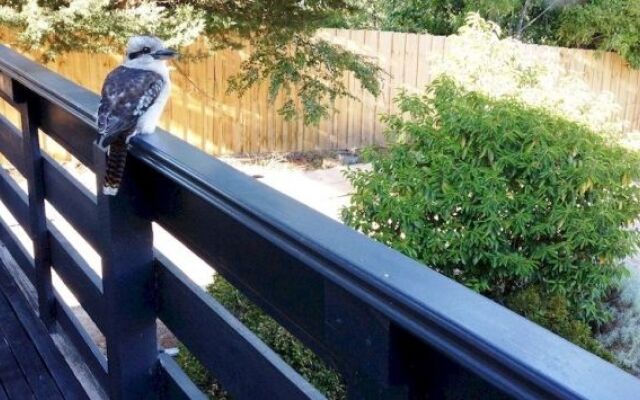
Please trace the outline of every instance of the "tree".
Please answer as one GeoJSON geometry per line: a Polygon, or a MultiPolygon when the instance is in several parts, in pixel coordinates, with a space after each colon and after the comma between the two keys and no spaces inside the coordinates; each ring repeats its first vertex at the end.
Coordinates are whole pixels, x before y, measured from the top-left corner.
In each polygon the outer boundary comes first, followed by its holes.
{"type": "MultiPolygon", "coordinates": [[[[378,1],[380,10],[377,17],[379,28],[389,30],[415,32],[426,32],[437,35],[447,35],[454,34],[464,24],[466,15],[471,12],[477,12],[484,18],[494,21],[500,25],[504,32],[510,35],[519,36],[529,21],[537,17],[542,19],[533,29],[528,25],[527,33],[537,29],[543,22],[548,23],[547,19],[560,5],[558,1],[538,0],[393,0],[391,1],[378,1]]],[[[562,4],[568,3],[563,0],[562,4]]]]}
{"type": "MultiPolygon", "coordinates": [[[[348,0],[168,0],[155,2],[132,0],[0,0],[0,26],[9,27],[16,35],[4,35],[4,39],[12,39],[13,44],[24,50],[39,52],[45,61],[69,51],[104,52],[121,52],[128,36],[143,33],[153,34],[165,39],[170,46],[184,48],[200,37],[204,37],[208,53],[224,48],[250,47],[251,53],[231,82],[231,88],[242,94],[251,86],[266,79],[269,83],[269,97],[273,100],[280,91],[288,95],[288,100],[279,112],[290,118],[302,112],[307,123],[315,123],[327,114],[332,101],[339,96],[350,96],[342,77],[344,72],[352,72],[366,90],[375,95],[379,92],[379,69],[372,61],[314,36],[315,31],[337,15],[349,15],[357,10],[348,0]],[[295,91],[300,98],[301,109],[297,108],[292,95],[295,91]]],[[[198,57],[204,54],[189,54],[188,57],[198,57]]]]}
{"type": "Polygon", "coordinates": [[[559,28],[557,34],[557,42],[562,45],[595,48],[619,53],[624,58],[635,68],[640,68],[640,0],[592,0],[586,3],[569,8],[561,14],[559,28]]]}
{"type": "Polygon", "coordinates": [[[374,28],[387,30],[409,32],[426,32],[437,35],[452,35],[464,24],[466,14],[475,12],[499,25],[506,36],[511,36],[530,43],[578,47],[590,49],[599,49],[617,52],[636,68],[640,68],[640,32],[637,27],[640,20],[640,0],[389,0],[353,0],[358,7],[356,14],[359,18],[343,17],[331,21],[334,27],[374,28]]]}

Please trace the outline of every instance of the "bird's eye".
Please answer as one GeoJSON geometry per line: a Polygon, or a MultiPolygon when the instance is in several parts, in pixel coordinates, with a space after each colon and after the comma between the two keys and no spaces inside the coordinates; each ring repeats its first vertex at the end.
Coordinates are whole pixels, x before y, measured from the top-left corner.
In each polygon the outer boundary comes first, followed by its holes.
{"type": "Polygon", "coordinates": [[[147,54],[151,52],[151,49],[148,47],[144,47],[143,49],[143,53],[147,54]]]}

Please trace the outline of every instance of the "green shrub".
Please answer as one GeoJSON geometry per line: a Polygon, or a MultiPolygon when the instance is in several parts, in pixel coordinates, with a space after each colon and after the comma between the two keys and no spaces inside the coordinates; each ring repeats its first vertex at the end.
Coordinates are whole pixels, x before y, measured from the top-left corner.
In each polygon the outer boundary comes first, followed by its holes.
{"type": "MultiPolygon", "coordinates": [[[[366,157],[373,163],[370,171],[358,170],[347,173],[355,190],[350,205],[342,211],[345,223],[498,301],[517,298],[523,290],[534,287],[541,297],[558,296],[563,306],[545,305],[551,314],[560,310],[586,323],[599,323],[608,319],[602,300],[618,283],[624,272],[620,259],[633,253],[638,241],[638,233],[626,227],[640,215],[640,191],[635,183],[640,169],[640,160],[637,154],[611,144],[582,125],[551,115],[542,109],[529,107],[510,99],[495,100],[475,92],[466,92],[449,79],[438,79],[422,96],[402,94],[397,100],[400,113],[386,117],[391,144],[387,150],[368,150],[366,157]]],[[[557,332],[565,332],[556,316],[544,315],[536,320],[557,332]]]]}
{"type": "Polygon", "coordinates": [[[557,334],[599,356],[611,362],[615,361],[613,354],[606,350],[602,344],[594,338],[593,331],[589,325],[571,315],[566,297],[561,294],[553,294],[549,296],[538,286],[531,286],[510,295],[505,301],[506,306],[538,324],[549,328],[557,334]]]}
{"type": "Polygon", "coordinates": [[[215,379],[197,359],[182,345],[180,345],[177,358],[177,362],[187,375],[210,399],[221,400],[228,400],[232,398],[229,396],[215,379]]]}
{"type": "MultiPolygon", "coordinates": [[[[208,287],[208,292],[214,297],[281,357],[289,365],[318,389],[329,399],[346,399],[346,390],[339,374],[325,365],[319,358],[292,335],[221,277],[217,276],[213,284],[208,287]]],[[[212,399],[223,400],[230,398],[215,379],[185,348],[181,347],[178,362],[192,380],[212,399]]]]}

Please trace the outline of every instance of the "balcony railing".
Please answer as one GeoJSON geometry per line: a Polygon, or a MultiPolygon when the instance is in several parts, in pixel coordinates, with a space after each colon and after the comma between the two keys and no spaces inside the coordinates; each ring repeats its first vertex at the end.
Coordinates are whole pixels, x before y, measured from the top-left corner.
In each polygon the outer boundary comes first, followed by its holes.
{"type": "Polygon", "coordinates": [[[187,278],[175,265],[153,248],[152,225],[153,221],[172,234],[341,374],[346,382],[349,399],[446,398],[462,385],[473,389],[475,398],[640,399],[640,380],[438,273],[322,215],[222,163],[165,132],[133,139],[122,191],[115,197],[95,196],[39,148],[39,136],[45,134],[53,138],[101,179],[105,156],[94,144],[96,137],[94,117],[99,97],[0,45],[0,96],[22,114],[21,130],[0,117],[0,152],[29,180],[27,195],[4,170],[0,171],[0,198],[34,243],[34,257],[27,252],[5,222],[0,222],[0,239],[37,290],[39,316],[48,326],[59,325],[111,399],[167,398],[172,399],[204,397],[172,359],[158,350],[155,319],[160,319],[235,399],[303,399],[324,397],[215,300],[187,278]],[[63,234],[46,219],[45,199],[102,255],[102,279],[95,273],[63,234]],[[107,339],[105,358],[51,284],[51,267],[60,276],[107,339]]]}

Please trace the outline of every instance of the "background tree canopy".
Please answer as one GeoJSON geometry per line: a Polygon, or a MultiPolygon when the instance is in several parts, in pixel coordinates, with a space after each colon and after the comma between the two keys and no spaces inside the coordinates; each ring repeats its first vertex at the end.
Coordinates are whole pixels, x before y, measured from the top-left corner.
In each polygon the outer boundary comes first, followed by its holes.
{"type": "Polygon", "coordinates": [[[366,0],[352,0],[358,11],[348,13],[332,22],[335,27],[373,28],[387,30],[413,32],[426,32],[437,35],[451,35],[464,25],[466,13],[477,12],[484,18],[494,21],[501,27],[504,34],[520,38],[526,42],[552,45],[616,51],[635,68],[640,68],[640,31],[638,27],[640,19],[640,0],[366,0]]]}
{"type": "MultiPolygon", "coordinates": [[[[292,117],[301,111],[307,123],[317,122],[326,115],[332,100],[339,96],[348,96],[349,92],[342,79],[343,72],[352,71],[364,88],[376,96],[379,91],[378,69],[375,64],[363,57],[314,37],[315,31],[340,15],[346,16],[357,10],[345,0],[309,0],[302,2],[295,0],[184,0],[151,1],[120,0],[0,0],[0,26],[8,27],[2,39],[8,40],[21,49],[39,52],[45,61],[67,51],[107,52],[121,52],[129,36],[143,33],[154,34],[166,40],[169,46],[183,48],[203,36],[209,50],[250,45],[250,57],[244,62],[240,73],[233,78],[231,88],[241,93],[258,81],[269,80],[269,96],[273,98],[282,91],[289,95],[289,100],[280,110],[284,115],[292,117]],[[294,88],[300,99],[301,109],[296,108],[294,99],[290,97],[294,88]]],[[[194,58],[202,54],[189,54],[194,58]]]]}

